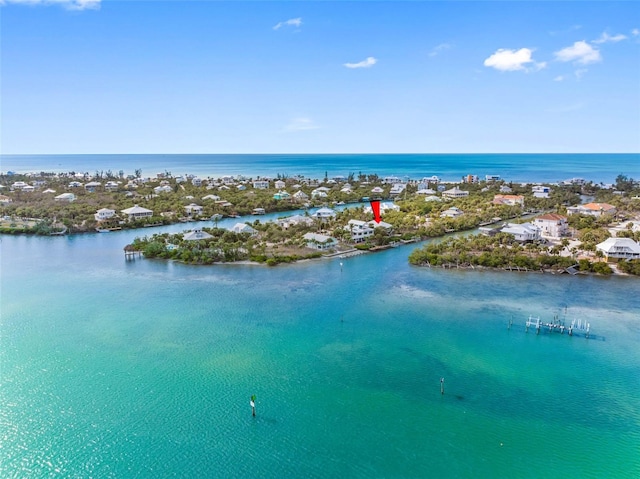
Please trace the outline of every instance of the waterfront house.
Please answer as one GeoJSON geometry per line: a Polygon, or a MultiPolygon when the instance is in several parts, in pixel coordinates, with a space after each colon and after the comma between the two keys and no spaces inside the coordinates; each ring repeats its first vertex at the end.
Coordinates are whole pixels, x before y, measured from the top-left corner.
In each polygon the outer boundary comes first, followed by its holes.
{"type": "Polygon", "coordinates": [[[567,214],[581,214],[593,216],[598,217],[604,215],[611,215],[615,214],[617,210],[616,210],[615,206],[605,203],[588,203],[583,205],[579,205],[575,207],[567,207],[567,214]]]}
{"type": "Polygon", "coordinates": [[[631,238],[609,238],[603,242],[596,245],[596,250],[602,252],[605,256],[607,260],[616,259],[614,260],[625,259],[640,259],[640,245],[631,238]]]}
{"type": "Polygon", "coordinates": [[[254,180],[252,184],[254,189],[268,189],[269,187],[269,181],[267,180],[254,180]]]}
{"type": "Polygon", "coordinates": [[[519,242],[527,242],[536,241],[541,238],[541,233],[538,227],[531,223],[527,223],[517,224],[510,223],[501,229],[501,232],[509,234],[514,236],[515,240],[519,242]]]}
{"type": "Polygon", "coordinates": [[[543,237],[558,238],[563,237],[568,235],[569,229],[568,223],[566,217],[555,213],[548,213],[535,218],[534,223],[540,230],[543,237]]]}
{"type": "Polygon", "coordinates": [[[209,239],[213,237],[212,235],[199,229],[195,229],[183,235],[183,239],[187,241],[193,241],[200,240],[209,239]]]}
{"type": "Polygon", "coordinates": [[[334,248],[337,244],[337,240],[332,237],[320,234],[314,233],[306,233],[303,237],[307,242],[307,247],[313,249],[324,251],[334,248]]]}
{"type": "Polygon", "coordinates": [[[466,197],[470,194],[469,193],[468,191],[462,190],[456,186],[448,190],[446,190],[442,192],[442,196],[446,198],[453,199],[466,197]]]}
{"type": "Polygon", "coordinates": [[[314,190],[311,193],[312,198],[325,198],[328,196],[326,192],[325,191],[317,190],[318,189],[314,190]]]}
{"type": "Polygon", "coordinates": [[[95,220],[98,221],[103,221],[113,217],[115,215],[116,211],[111,209],[105,208],[104,208],[97,210],[97,211],[94,215],[95,220]]]}
{"type": "MultiPolygon", "coordinates": [[[[381,214],[383,214],[389,211],[400,211],[400,207],[394,203],[392,202],[381,202],[380,205],[380,210],[381,214]]],[[[370,205],[363,207],[363,212],[367,214],[368,214],[372,213],[372,209],[370,205]]]]}
{"type": "Polygon", "coordinates": [[[478,176],[476,175],[469,174],[467,175],[462,177],[462,180],[463,182],[468,184],[477,183],[479,182],[478,176]]]}
{"type": "Polygon", "coordinates": [[[374,234],[374,230],[367,222],[359,220],[351,219],[346,226],[345,229],[349,231],[351,235],[351,240],[355,243],[359,243],[364,242],[370,237],[374,234]]]}
{"type": "Polygon", "coordinates": [[[329,208],[325,207],[319,209],[314,213],[311,216],[318,219],[327,219],[334,218],[336,215],[335,211],[329,208]]]}
{"type": "Polygon", "coordinates": [[[495,182],[500,180],[501,179],[500,175],[494,175],[488,174],[486,175],[485,176],[485,180],[488,182],[495,182]]]}
{"type": "Polygon", "coordinates": [[[153,216],[153,211],[139,206],[136,203],[134,206],[120,211],[127,216],[129,220],[136,220],[140,219],[149,218],[153,216]]]}
{"type": "Polygon", "coordinates": [[[262,215],[266,214],[266,210],[263,208],[258,207],[253,209],[252,212],[253,215],[262,215]]]}
{"type": "Polygon", "coordinates": [[[62,201],[71,202],[75,201],[76,197],[75,194],[71,193],[64,193],[54,197],[55,202],[56,201],[62,201]]]}
{"type": "Polygon", "coordinates": [[[500,205],[517,206],[524,207],[524,196],[520,195],[507,195],[499,194],[494,196],[492,203],[495,205],[500,205]]]}
{"type": "Polygon", "coordinates": [[[194,203],[192,203],[184,207],[185,211],[188,216],[194,216],[201,215],[203,210],[203,207],[194,203]]]}
{"type": "Polygon", "coordinates": [[[294,225],[303,224],[307,226],[311,226],[314,224],[314,220],[311,217],[299,215],[294,215],[292,216],[278,219],[276,223],[284,229],[287,229],[294,225]]]}

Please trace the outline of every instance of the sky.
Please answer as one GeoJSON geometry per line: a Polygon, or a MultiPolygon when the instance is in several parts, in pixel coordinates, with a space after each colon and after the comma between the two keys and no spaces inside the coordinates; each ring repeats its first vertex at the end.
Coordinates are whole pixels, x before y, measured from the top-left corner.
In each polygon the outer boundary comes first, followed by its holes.
{"type": "Polygon", "coordinates": [[[467,1],[319,1],[232,1],[0,0],[0,154],[162,153],[595,153],[640,152],[640,3],[633,1],[467,1]]]}

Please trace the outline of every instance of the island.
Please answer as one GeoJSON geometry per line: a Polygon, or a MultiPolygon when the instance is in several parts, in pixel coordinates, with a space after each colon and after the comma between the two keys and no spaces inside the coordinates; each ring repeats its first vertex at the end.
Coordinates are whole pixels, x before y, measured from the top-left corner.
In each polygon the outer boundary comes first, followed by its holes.
{"type": "Polygon", "coordinates": [[[468,268],[484,267],[520,271],[584,272],[640,274],[640,183],[621,174],[612,186],[575,179],[549,184],[507,182],[492,174],[482,179],[470,174],[454,182],[444,182],[436,177],[409,179],[360,173],[328,178],[278,175],[274,178],[231,176],[201,178],[195,175],[173,175],[167,171],[147,178],[137,169],[132,176],[122,172],[0,174],[1,234],[77,234],[185,223],[185,232],[142,235],[126,246],[129,253],[136,252],[146,257],[180,261],[192,264],[252,262],[271,265],[323,257],[345,256],[386,249],[477,228],[477,234],[458,236],[427,244],[413,251],[408,260],[416,266],[468,268]],[[375,221],[370,204],[371,200],[380,200],[382,221],[375,221]],[[220,228],[217,222],[230,217],[237,220],[232,227],[220,228]],[[262,221],[263,214],[279,213],[276,220],[262,221]]]}

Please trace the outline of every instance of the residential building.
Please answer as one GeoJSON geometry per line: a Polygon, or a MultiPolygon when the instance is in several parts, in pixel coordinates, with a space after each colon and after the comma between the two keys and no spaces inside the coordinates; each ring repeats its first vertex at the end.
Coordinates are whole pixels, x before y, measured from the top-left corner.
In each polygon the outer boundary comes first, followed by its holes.
{"type": "Polygon", "coordinates": [[[538,227],[531,223],[527,223],[517,224],[510,223],[501,229],[501,232],[506,233],[513,235],[516,241],[523,242],[527,242],[536,241],[541,238],[541,233],[538,227]]]}
{"type": "Polygon", "coordinates": [[[285,191],[278,191],[278,192],[274,194],[273,198],[276,200],[285,200],[290,199],[291,195],[287,192],[285,191]]]}
{"type": "Polygon", "coordinates": [[[285,182],[281,180],[278,180],[274,182],[274,186],[275,188],[280,190],[286,187],[286,183],[285,182]]]}
{"type": "Polygon", "coordinates": [[[103,221],[113,217],[115,215],[116,211],[111,209],[105,208],[104,208],[97,210],[97,211],[94,215],[95,220],[98,221],[103,221]]]}
{"type": "Polygon", "coordinates": [[[607,260],[614,259],[640,259],[640,245],[631,238],[609,238],[603,242],[596,245],[596,250],[603,252],[607,260]]]}
{"type": "Polygon", "coordinates": [[[195,229],[183,235],[183,239],[187,241],[195,241],[200,240],[209,239],[213,237],[212,235],[199,229],[195,229]]]}
{"type": "Polygon", "coordinates": [[[232,227],[231,231],[235,232],[236,233],[248,233],[253,236],[258,234],[256,229],[245,223],[237,223],[232,227]]]}
{"type": "Polygon", "coordinates": [[[75,201],[76,197],[75,194],[71,193],[64,193],[54,197],[55,202],[56,201],[62,201],[71,202],[75,201]]]}
{"type": "Polygon", "coordinates": [[[329,208],[324,207],[319,209],[314,213],[311,216],[318,219],[330,219],[335,217],[336,215],[335,211],[329,208]]]}
{"type": "Polygon", "coordinates": [[[452,218],[456,218],[461,216],[464,214],[463,211],[456,207],[451,207],[446,210],[442,212],[441,211],[440,217],[443,218],[447,217],[452,218]]]}
{"type": "Polygon", "coordinates": [[[334,248],[338,243],[336,239],[332,237],[320,234],[314,233],[306,233],[303,237],[307,242],[307,247],[313,249],[324,251],[334,248]]]}
{"type": "Polygon", "coordinates": [[[188,204],[190,205],[185,206],[185,211],[188,216],[194,216],[201,215],[203,210],[203,207],[194,203],[188,204]]]}
{"type": "Polygon", "coordinates": [[[611,215],[615,214],[617,210],[616,210],[615,206],[605,203],[588,203],[583,205],[579,205],[575,207],[567,207],[567,214],[582,214],[594,216],[598,217],[606,214],[611,215]]]}
{"type": "Polygon", "coordinates": [[[356,220],[350,220],[345,228],[350,232],[351,236],[351,240],[357,243],[365,242],[366,240],[374,234],[374,229],[368,223],[364,221],[356,220]]]}
{"type": "Polygon", "coordinates": [[[269,187],[269,181],[267,180],[257,180],[253,181],[253,188],[256,189],[268,189],[269,187]]]}
{"type": "Polygon", "coordinates": [[[549,198],[550,191],[550,187],[542,185],[534,185],[532,188],[532,192],[534,197],[539,198],[549,198]]]}
{"type": "Polygon", "coordinates": [[[500,205],[517,206],[524,207],[524,196],[520,195],[504,195],[500,194],[498,195],[494,195],[494,198],[492,202],[495,205],[500,205]]]}
{"type": "Polygon", "coordinates": [[[555,213],[548,213],[535,218],[534,223],[540,230],[543,237],[558,238],[563,237],[568,235],[569,229],[568,223],[566,217],[555,213]]]}
{"type": "Polygon", "coordinates": [[[129,220],[136,220],[140,219],[149,218],[153,216],[153,211],[139,206],[136,203],[134,206],[120,211],[127,216],[129,220]]]}
{"type": "Polygon", "coordinates": [[[456,186],[448,190],[443,191],[442,194],[443,197],[453,199],[466,197],[470,194],[469,193],[468,191],[462,190],[456,186]]]}

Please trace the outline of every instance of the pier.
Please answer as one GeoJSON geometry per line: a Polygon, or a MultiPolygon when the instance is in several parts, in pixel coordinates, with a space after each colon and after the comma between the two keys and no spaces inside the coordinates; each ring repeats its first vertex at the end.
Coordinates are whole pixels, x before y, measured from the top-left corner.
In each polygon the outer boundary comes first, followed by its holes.
{"type": "Polygon", "coordinates": [[[588,339],[590,335],[590,323],[583,321],[580,319],[573,319],[570,326],[566,326],[564,320],[560,320],[556,314],[551,322],[544,322],[538,317],[534,317],[530,315],[525,324],[525,332],[529,332],[529,328],[535,328],[537,334],[539,334],[541,330],[550,332],[558,332],[563,335],[566,331],[569,336],[573,336],[575,334],[583,334],[588,339]]]}

